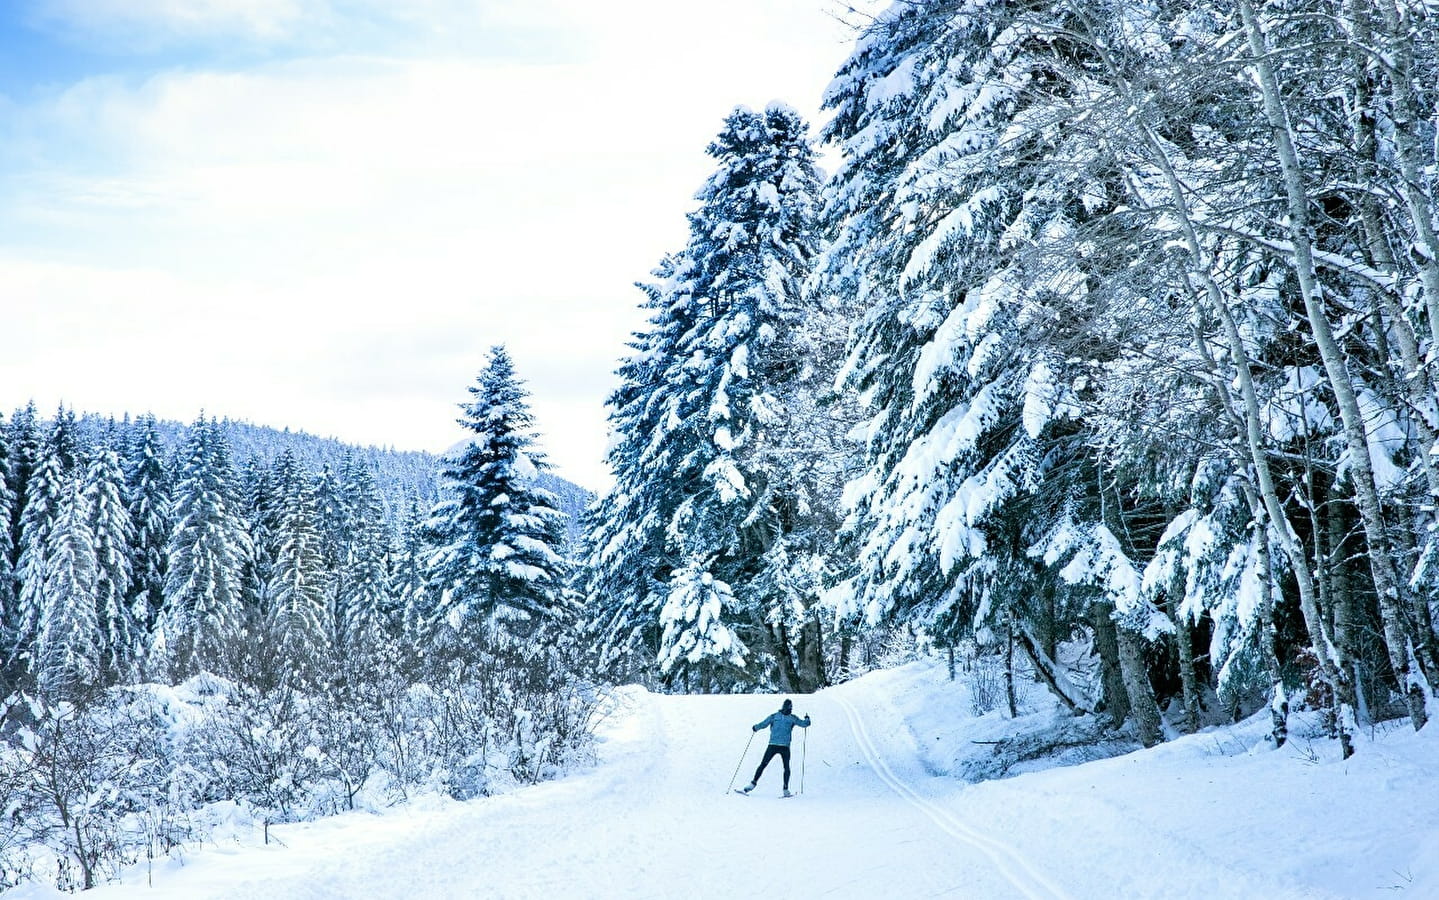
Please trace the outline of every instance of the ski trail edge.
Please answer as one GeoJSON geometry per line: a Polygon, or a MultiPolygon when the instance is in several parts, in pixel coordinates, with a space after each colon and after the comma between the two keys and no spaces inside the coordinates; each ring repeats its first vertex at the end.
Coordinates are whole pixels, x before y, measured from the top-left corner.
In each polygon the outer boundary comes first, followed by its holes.
{"type": "Polygon", "coordinates": [[[894,773],[878,752],[857,710],[846,698],[832,697],[844,711],[857,742],[869,765],[892,790],[928,816],[938,827],[957,841],[982,852],[1009,881],[1029,900],[1069,900],[1069,895],[1053,882],[1037,871],[1014,849],[967,826],[939,806],[919,795],[894,773]]]}

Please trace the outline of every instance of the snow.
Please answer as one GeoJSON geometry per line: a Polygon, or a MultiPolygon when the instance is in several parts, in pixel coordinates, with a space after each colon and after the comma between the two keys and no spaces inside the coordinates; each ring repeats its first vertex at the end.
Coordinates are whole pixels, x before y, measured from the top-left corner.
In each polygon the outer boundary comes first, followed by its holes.
{"type": "MultiPolygon", "coordinates": [[[[962,776],[994,756],[994,741],[1021,731],[1071,727],[1040,686],[1024,683],[1018,721],[996,711],[975,717],[966,678],[950,683],[939,660],[922,660],[796,700],[796,713],[813,715],[813,728],[796,731],[792,788],[804,787],[800,799],[779,804],[780,764],[771,764],[754,795],[743,799],[727,791],[742,750],[738,783],[751,772],[762,749],[749,728],[778,706],[777,696],[657,696],[635,687],[620,689],[600,729],[601,764],[579,775],[468,803],[427,798],[379,815],[356,813],[310,823],[270,827],[271,844],[239,822],[211,845],[128,871],[122,884],[97,888],[96,900],[132,898],[710,897],[758,895],[782,867],[777,887],[791,897],[1181,898],[1319,898],[1439,895],[1438,730],[1397,728],[1359,734],[1357,755],[1342,762],[1335,746],[1296,727],[1297,740],[1276,752],[1263,742],[1263,718],[1182,738],[1149,750],[1064,768],[1042,759],[1015,768],[1022,775],[970,784],[962,776]]],[[[61,896],[34,884],[8,894],[14,900],[61,896]]]]}

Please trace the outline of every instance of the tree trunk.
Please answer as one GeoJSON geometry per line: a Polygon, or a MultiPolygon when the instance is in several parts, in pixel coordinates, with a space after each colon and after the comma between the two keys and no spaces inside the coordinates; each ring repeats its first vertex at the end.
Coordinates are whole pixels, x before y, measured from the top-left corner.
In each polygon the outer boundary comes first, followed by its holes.
{"type": "Polygon", "coordinates": [[[1095,648],[1099,655],[1101,663],[1101,679],[1103,694],[1099,708],[1110,718],[1116,727],[1121,726],[1130,715],[1130,703],[1121,669],[1120,651],[1116,626],[1112,618],[1113,606],[1107,602],[1100,601],[1093,604],[1091,609],[1092,623],[1095,630],[1095,648]]]}
{"type": "Polygon", "coordinates": [[[1007,634],[1005,660],[1005,681],[1007,705],[1011,719],[1017,718],[1018,714],[1015,688],[1014,683],[1014,619],[1013,612],[1011,609],[1007,629],[1007,634]]]}
{"type": "Polygon", "coordinates": [[[1334,641],[1341,650],[1341,657],[1348,669],[1349,676],[1355,685],[1356,709],[1360,721],[1370,721],[1367,704],[1360,689],[1364,665],[1358,641],[1358,614],[1347,563],[1346,534],[1350,526],[1343,505],[1331,497],[1324,509],[1322,534],[1326,568],[1329,568],[1334,641]]]}
{"type": "Polygon", "coordinates": [[[784,693],[800,692],[800,680],[794,662],[786,626],[781,623],[776,626],[766,626],[764,632],[767,636],[769,645],[768,649],[774,662],[774,677],[779,690],[784,693]]]}
{"type": "Polygon", "coordinates": [[[818,690],[828,684],[824,665],[823,642],[823,629],[817,616],[811,611],[800,631],[798,673],[801,691],[808,693],[818,690]]]}
{"type": "Polygon", "coordinates": [[[1193,642],[1193,628],[1187,616],[1181,614],[1175,617],[1176,632],[1175,637],[1178,648],[1178,662],[1185,708],[1184,729],[1187,733],[1193,734],[1199,730],[1200,694],[1195,668],[1192,646],[1193,642]]]}
{"type": "Polygon", "coordinates": [[[1121,673],[1129,701],[1131,717],[1135,725],[1136,735],[1145,747],[1151,747],[1162,741],[1161,715],[1148,679],[1147,669],[1144,662],[1140,635],[1126,628],[1116,627],[1116,631],[1121,673]]]}
{"type": "MultiPolygon", "coordinates": [[[[1366,189],[1359,192],[1357,202],[1370,264],[1393,277],[1395,289],[1379,289],[1375,291],[1381,302],[1388,327],[1381,321],[1375,332],[1377,341],[1384,342],[1386,333],[1392,333],[1398,346],[1404,374],[1402,387],[1413,409],[1413,421],[1420,445],[1417,457],[1425,476],[1431,501],[1439,500],[1439,470],[1432,456],[1437,437],[1430,423],[1439,421],[1431,379],[1422,360],[1417,336],[1402,306],[1398,291],[1400,275],[1391,251],[1379,208],[1373,192],[1366,189]]],[[[1358,159],[1360,184],[1366,187],[1380,183],[1380,164],[1375,126],[1376,118],[1366,55],[1357,51],[1352,54],[1352,82],[1354,86],[1352,125],[1358,159]]],[[[1351,6],[1359,11],[1352,17],[1356,28],[1355,43],[1366,44],[1367,21],[1361,7],[1373,0],[1351,0],[1351,6]]]]}

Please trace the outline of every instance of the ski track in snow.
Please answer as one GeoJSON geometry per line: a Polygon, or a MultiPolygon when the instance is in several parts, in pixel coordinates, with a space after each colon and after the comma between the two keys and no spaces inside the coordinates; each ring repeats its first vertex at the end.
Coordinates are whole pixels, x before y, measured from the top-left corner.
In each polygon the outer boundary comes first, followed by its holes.
{"type": "Polygon", "coordinates": [[[903,780],[895,774],[876,747],[858,710],[846,699],[836,696],[835,700],[844,711],[857,742],[872,769],[893,791],[932,820],[939,828],[959,842],[981,851],[1017,890],[1031,900],[1069,900],[1069,895],[1035,869],[1012,848],[965,825],[939,806],[921,796],[903,780]]]}

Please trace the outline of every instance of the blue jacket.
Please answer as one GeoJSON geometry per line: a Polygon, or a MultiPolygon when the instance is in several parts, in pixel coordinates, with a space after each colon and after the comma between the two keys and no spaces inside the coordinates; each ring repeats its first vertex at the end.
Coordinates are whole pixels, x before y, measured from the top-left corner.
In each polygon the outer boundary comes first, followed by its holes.
{"type": "Polygon", "coordinates": [[[791,742],[792,730],[795,725],[807,728],[810,724],[810,719],[807,715],[804,719],[780,712],[775,712],[751,729],[756,732],[767,726],[771,729],[769,743],[778,746],[789,746],[791,742]]]}

